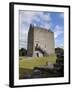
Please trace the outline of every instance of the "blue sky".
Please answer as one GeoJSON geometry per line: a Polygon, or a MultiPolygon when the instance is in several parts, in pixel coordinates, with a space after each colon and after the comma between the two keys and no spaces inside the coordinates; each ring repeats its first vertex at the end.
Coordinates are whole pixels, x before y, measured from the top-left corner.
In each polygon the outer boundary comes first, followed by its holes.
{"type": "Polygon", "coordinates": [[[30,24],[33,24],[34,26],[41,27],[48,29],[50,29],[54,32],[55,46],[56,47],[64,47],[64,13],[62,12],[50,12],[40,11],[42,12],[38,11],[24,11],[20,10],[19,13],[19,19],[20,21],[19,22],[20,26],[19,24],[20,28],[19,33],[20,33],[20,37],[19,38],[20,42],[19,47],[22,48],[22,47],[27,49],[27,42],[28,32],[30,24]]]}

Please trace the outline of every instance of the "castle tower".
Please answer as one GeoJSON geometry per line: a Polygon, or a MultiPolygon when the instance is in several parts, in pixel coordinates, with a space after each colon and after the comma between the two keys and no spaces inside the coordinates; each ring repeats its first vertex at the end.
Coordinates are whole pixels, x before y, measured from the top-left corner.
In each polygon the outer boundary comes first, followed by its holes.
{"type": "Polygon", "coordinates": [[[54,46],[54,32],[50,31],[52,30],[43,29],[45,28],[36,27],[32,25],[31,24],[29,29],[28,36],[28,40],[27,53],[28,56],[39,56],[37,57],[42,56],[53,54],[55,53],[54,46]]]}

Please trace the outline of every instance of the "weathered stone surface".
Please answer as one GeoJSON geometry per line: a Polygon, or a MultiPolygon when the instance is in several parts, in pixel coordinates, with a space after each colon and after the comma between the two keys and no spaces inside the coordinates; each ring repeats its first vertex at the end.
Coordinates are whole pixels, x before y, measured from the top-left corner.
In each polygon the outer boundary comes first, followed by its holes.
{"type": "MultiPolygon", "coordinates": [[[[36,52],[35,52],[36,51],[35,48],[36,48],[36,45],[39,48],[38,50],[40,55],[42,56],[41,54],[43,54],[44,53],[44,55],[47,54],[49,55],[49,54],[52,54],[56,52],[54,51],[54,33],[51,31],[43,28],[40,28],[40,27],[34,27],[34,26],[30,25],[30,28],[28,33],[28,50],[27,50],[27,54],[28,56],[33,56],[33,55],[36,56],[35,54],[36,52]],[[43,51],[41,52],[41,51],[43,51]],[[42,53],[40,54],[40,53],[42,53]]],[[[37,54],[37,56],[40,56],[37,54]]]]}

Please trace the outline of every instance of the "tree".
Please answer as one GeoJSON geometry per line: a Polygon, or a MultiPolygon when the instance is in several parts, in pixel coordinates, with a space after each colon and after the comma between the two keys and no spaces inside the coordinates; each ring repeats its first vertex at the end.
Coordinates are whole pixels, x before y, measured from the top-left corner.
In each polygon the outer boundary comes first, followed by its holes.
{"type": "Polygon", "coordinates": [[[19,48],[19,56],[26,56],[27,54],[27,50],[25,48],[21,48],[20,50],[19,48]]]}

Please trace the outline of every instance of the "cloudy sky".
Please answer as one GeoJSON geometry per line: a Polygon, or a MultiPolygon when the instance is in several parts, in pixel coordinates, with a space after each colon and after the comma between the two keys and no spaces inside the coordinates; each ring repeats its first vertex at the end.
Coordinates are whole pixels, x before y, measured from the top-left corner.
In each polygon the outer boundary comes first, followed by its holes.
{"type": "Polygon", "coordinates": [[[51,29],[54,33],[55,43],[55,47],[63,47],[64,45],[64,13],[62,12],[48,12],[40,11],[42,12],[36,11],[24,11],[20,10],[19,13],[19,21],[20,19],[19,24],[20,24],[19,27],[20,25],[19,35],[20,33],[19,38],[19,43],[20,41],[19,46],[21,49],[22,47],[27,49],[27,42],[28,32],[30,24],[33,24],[35,26],[42,27],[47,29],[51,29]]]}

